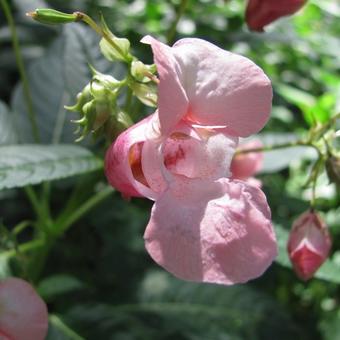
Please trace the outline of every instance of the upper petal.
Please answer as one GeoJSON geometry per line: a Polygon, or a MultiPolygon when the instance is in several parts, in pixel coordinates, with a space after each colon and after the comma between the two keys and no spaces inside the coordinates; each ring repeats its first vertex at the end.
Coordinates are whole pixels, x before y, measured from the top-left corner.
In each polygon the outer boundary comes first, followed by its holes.
{"type": "Polygon", "coordinates": [[[159,115],[162,133],[167,133],[177,124],[182,117],[196,124],[207,125],[226,126],[231,134],[244,137],[257,132],[264,126],[268,119],[271,111],[272,90],[270,81],[261,69],[247,58],[225,51],[206,41],[199,39],[181,39],[171,48],[150,37],[146,37],[142,40],[152,44],[155,62],[160,76],[159,93],[159,115]]]}
{"type": "Polygon", "coordinates": [[[247,58],[224,50],[206,41],[199,39],[182,39],[177,42],[172,49],[175,57],[181,68],[180,78],[189,100],[189,110],[186,118],[201,125],[216,125],[225,126],[235,135],[244,137],[257,132],[262,129],[269,117],[271,110],[272,90],[270,81],[261,68],[247,58]]]}
{"type": "Polygon", "coordinates": [[[205,180],[187,180],[178,178],[172,185],[156,202],[153,208],[150,220],[144,235],[146,248],[155,261],[177,277],[188,280],[218,283],[227,285],[244,282],[260,276],[272,262],[277,253],[275,237],[270,220],[270,211],[262,191],[243,182],[223,179],[214,182],[205,180]]]}
{"type": "Polygon", "coordinates": [[[11,340],[44,340],[47,333],[48,325],[48,314],[46,305],[34,290],[32,286],[23,280],[16,278],[8,278],[1,282],[0,283],[0,339],[2,334],[6,336],[11,340]]]}
{"type": "Polygon", "coordinates": [[[157,70],[160,81],[158,88],[158,96],[159,118],[161,131],[163,134],[167,134],[175,127],[182,117],[187,112],[188,106],[188,100],[184,89],[179,79],[181,69],[173,55],[170,47],[149,36],[145,36],[141,41],[144,43],[151,44],[154,56],[154,60],[157,66],[157,70]]]}

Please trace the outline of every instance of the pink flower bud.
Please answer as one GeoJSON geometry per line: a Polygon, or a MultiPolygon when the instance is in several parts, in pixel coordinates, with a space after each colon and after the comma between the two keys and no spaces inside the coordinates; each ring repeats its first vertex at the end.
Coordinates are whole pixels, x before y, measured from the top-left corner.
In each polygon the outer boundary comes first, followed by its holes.
{"type": "Polygon", "coordinates": [[[9,340],[42,340],[46,337],[48,326],[48,314],[46,305],[29,283],[21,279],[15,278],[8,278],[0,282],[0,339],[9,340]]]}
{"type": "Polygon", "coordinates": [[[287,246],[288,253],[293,266],[296,273],[301,279],[306,280],[310,279],[327,258],[331,247],[331,240],[329,232],[323,220],[314,211],[307,211],[300,216],[294,223],[290,234],[287,246]]]}
{"type": "MultiPolygon", "coordinates": [[[[263,182],[253,177],[253,176],[261,170],[263,164],[263,160],[264,156],[262,152],[251,152],[247,153],[236,154],[233,158],[231,164],[232,179],[237,179],[245,181],[249,184],[254,185],[261,188],[263,182]]],[[[254,140],[238,146],[238,151],[260,148],[264,145],[258,140],[254,140]]]]}
{"type": "Polygon", "coordinates": [[[246,11],[246,21],[248,26],[250,30],[262,32],[264,27],[279,18],[283,16],[294,14],[296,12],[305,4],[306,0],[249,0],[246,11]]]}

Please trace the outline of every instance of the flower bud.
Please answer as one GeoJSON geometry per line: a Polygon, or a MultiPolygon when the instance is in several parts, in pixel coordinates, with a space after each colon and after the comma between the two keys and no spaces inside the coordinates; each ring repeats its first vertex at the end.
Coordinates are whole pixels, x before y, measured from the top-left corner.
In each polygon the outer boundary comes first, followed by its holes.
{"type": "Polygon", "coordinates": [[[320,216],[313,211],[307,211],[298,217],[298,218],[293,224],[290,234],[287,246],[287,250],[294,269],[296,273],[301,279],[306,280],[310,279],[327,258],[331,247],[331,240],[329,232],[324,222],[320,217],[320,216]]]}
{"type": "Polygon", "coordinates": [[[101,51],[105,57],[110,61],[120,61],[129,62],[133,59],[130,53],[130,43],[128,39],[124,38],[119,38],[114,35],[109,29],[102,16],[101,20],[102,24],[102,29],[105,35],[105,38],[102,38],[99,44],[101,51]],[[110,39],[111,43],[108,41],[110,39]]]}
{"type": "Polygon", "coordinates": [[[79,21],[82,19],[82,15],[78,12],[70,14],[65,13],[52,9],[42,8],[44,9],[37,9],[33,12],[26,13],[26,15],[31,17],[36,21],[45,24],[61,24],[74,22],[79,21]]]}
{"type": "Polygon", "coordinates": [[[93,133],[95,138],[104,132],[108,136],[116,135],[129,126],[132,125],[131,119],[126,114],[122,114],[116,103],[117,95],[122,83],[109,75],[102,74],[93,69],[94,75],[91,82],[84,88],[82,92],[78,94],[76,104],[72,106],[66,107],[66,109],[80,113],[80,119],[72,122],[79,124],[77,132],[75,133],[81,132],[81,134],[77,141],[81,141],[88,133],[93,133]],[[122,115],[124,118],[122,121],[122,115]]]}
{"type": "Polygon", "coordinates": [[[264,27],[279,18],[283,16],[294,14],[296,12],[305,4],[306,0],[249,0],[246,11],[246,21],[248,26],[251,30],[256,31],[262,32],[264,27]]]}
{"type": "Polygon", "coordinates": [[[332,155],[326,161],[326,165],[325,163],[326,170],[329,180],[331,183],[335,183],[336,185],[340,186],[340,157],[332,155]]]}
{"type": "Polygon", "coordinates": [[[146,65],[140,61],[136,60],[134,60],[131,64],[131,74],[137,81],[142,82],[148,82],[152,80],[156,72],[156,68],[155,64],[150,65],[146,65]]]}
{"type": "Polygon", "coordinates": [[[21,279],[12,277],[0,281],[0,339],[8,339],[18,340],[22,339],[31,340],[42,340],[46,338],[48,327],[48,313],[46,305],[44,302],[29,283],[21,279]]]}

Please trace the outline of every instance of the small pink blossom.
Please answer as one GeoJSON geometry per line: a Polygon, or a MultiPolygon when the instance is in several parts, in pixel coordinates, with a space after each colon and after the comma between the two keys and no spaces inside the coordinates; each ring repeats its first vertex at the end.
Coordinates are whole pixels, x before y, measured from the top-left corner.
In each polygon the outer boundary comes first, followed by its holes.
{"type": "Polygon", "coordinates": [[[306,2],[306,0],[249,0],[246,10],[246,21],[249,28],[254,31],[262,32],[264,27],[281,17],[293,14],[299,10],[306,2]]]}
{"type": "Polygon", "coordinates": [[[240,136],[244,137],[259,131],[268,120],[271,108],[272,91],[270,82],[261,69],[248,59],[225,51],[205,41],[198,39],[181,39],[172,48],[150,37],[145,37],[142,41],[151,44],[159,76],[158,109],[155,113],[122,133],[112,145],[106,154],[105,169],[109,182],[126,196],[144,196],[155,201],[144,236],[146,249],[154,260],[174,275],[185,280],[230,284],[245,282],[262,274],[271,263],[277,253],[276,241],[270,218],[270,209],[261,190],[244,182],[231,178],[230,165],[240,136]]]}
{"type": "Polygon", "coordinates": [[[15,278],[8,278],[0,282],[0,339],[7,340],[44,340],[47,333],[48,327],[48,314],[46,305],[38,295],[30,284],[21,279],[15,278]]]}
{"type": "Polygon", "coordinates": [[[300,278],[304,280],[310,279],[328,257],[331,246],[331,239],[326,225],[319,215],[312,211],[308,211],[299,216],[299,217],[294,223],[290,234],[287,246],[289,256],[295,271],[300,278]]]}
{"type": "MultiPolygon", "coordinates": [[[[262,152],[251,152],[247,153],[236,154],[233,158],[231,164],[231,168],[232,178],[241,180],[245,181],[249,184],[254,185],[261,188],[262,182],[254,177],[253,176],[258,173],[261,169],[263,164],[263,160],[264,156],[262,152]]],[[[264,145],[258,140],[254,140],[249,142],[239,145],[237,149],[238,151],[260,148],[264,145]]]]}

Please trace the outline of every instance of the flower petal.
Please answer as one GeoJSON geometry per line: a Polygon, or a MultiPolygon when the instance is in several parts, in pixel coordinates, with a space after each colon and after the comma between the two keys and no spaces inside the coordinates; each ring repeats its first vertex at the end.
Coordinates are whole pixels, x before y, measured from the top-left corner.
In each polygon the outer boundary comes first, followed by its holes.
{"type": "Polygon", "coordinates": [[[167,133],[178,123],[180,119],[184,118],[196,124],[207,125],[226,126],[231,134],[245,137],[262,129],[269,117],[271,109],[272,90],[270,81],[261,69],[247,58],[225,51],[206,41],[199,39],[181,39],[171,48],[149,36],[141,40],[152,45],[155,61],[160,78],[158,103],[159,107],[159,116],[162,133],[167,133]]]}
{"type": "Polygon", "coordinates": [[[120,134],[118,137],[108,150],[105,159],[105,173],[108,180],[111,185],[122,193],[126,197],[137,197],[144,196],[154,200],[157,195],[153,190],[149,188],[143,173],[141,163],[141,158],[143,146],[147,138],[146,135],[151,123],[152,123],[153,116],[149,116],[120,134]]]}
{"type": "Polygon", "coordinates": [[[243,182],[224,179],[216,181],[187,179],[178,177],[167,191],[155,202],[149,223],[144,235],[146,248],[155,261],[177,277],[187,280],[209,282],[229,285],[248,281],[261,275],[271,263],[277,254],[277,250],[275,238],[270,220],[270,211],[262,191],[243,182]]]}
{"type": "Polygon", "coordinates": [[[262,129],[269,117],[271,110],[272,90],[270,81],[264,73],[261,68],[245,57],[225,51],[206,41],[199,39],[182,39],[175,44],[172,50],[177,61],[181,67],[180,78],[188,97],[190,107],[186,117],[193,122],[204,125],[216,125],[225,126],[236,135],[244,137],[257,132],[262,129]]]}
{"type": "Polygon", "coordinates": [[[189,138],[176,138],[176,135],[172,135],[166,140],[163,151],[165,164],[168,170],[175,174],[182,175],[191,178],[201,178],[214,180],[218,178],[231,176],[229,171],[231,160],[238,142],[238,137],[227,136],[221,133],[216,133],[207,129],[200,129],[197,133],[199,138],[187,137],[189,138]]]}
{"type": "Polygon", "coordinates": [[[175,127],[182,117],[187,112],[188,106],[188,100],[185,92],[179,79],[179,75],[181,71],[177,62],[173,55],[170,47],[149,36],[146,36],[140,41],[147,44],[151,44],[160,81],[158,88],[158,100],[160,125],[162,134],[167,134],[175,127]]]}
{"type": "Polygon", "coordinates": [[[16,278],[8,278],[1,282],[0,283],[0,338],[2,339],[1,335],[5,335],[4,339],[15,340],[44,340],[47,333],[48,325],[48,314],[46,306],[42,299],[37,294],[32,287],[32,286],[23,280],[16,278]]]}

